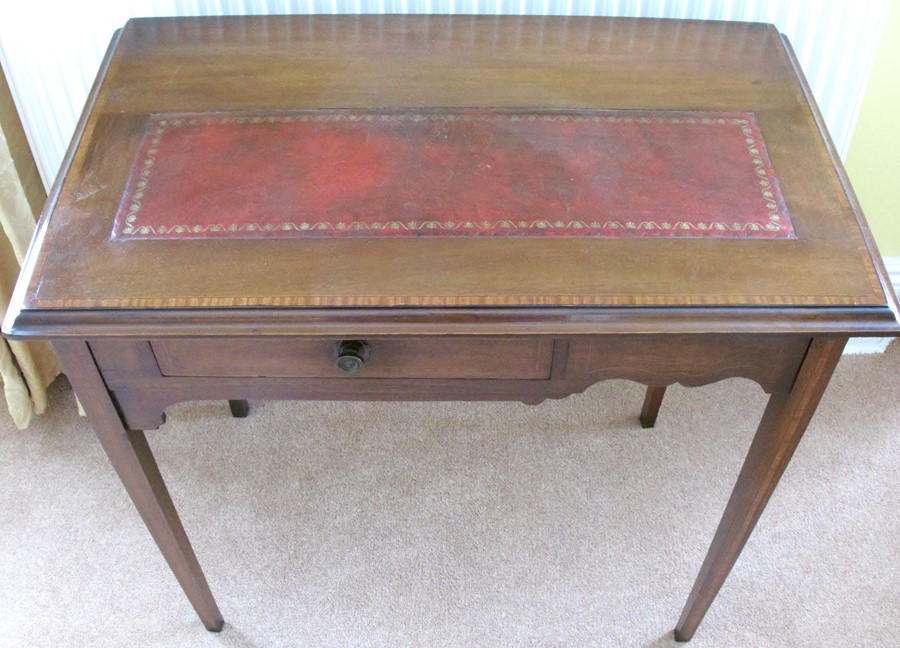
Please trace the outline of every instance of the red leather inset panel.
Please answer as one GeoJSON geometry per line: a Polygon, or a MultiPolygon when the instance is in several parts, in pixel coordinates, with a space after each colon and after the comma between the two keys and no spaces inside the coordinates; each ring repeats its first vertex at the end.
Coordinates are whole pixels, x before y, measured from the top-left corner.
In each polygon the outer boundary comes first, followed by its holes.
{"type": "Polygon", "coordinates": [[[793,228],[753,113],[663,111],[517,110],[334,110],[296,112],[171,114],[151,116],[114,224],[114,237],[126,239],[234,238],[353,236],[578,236],[794,238],[793,228]]]}

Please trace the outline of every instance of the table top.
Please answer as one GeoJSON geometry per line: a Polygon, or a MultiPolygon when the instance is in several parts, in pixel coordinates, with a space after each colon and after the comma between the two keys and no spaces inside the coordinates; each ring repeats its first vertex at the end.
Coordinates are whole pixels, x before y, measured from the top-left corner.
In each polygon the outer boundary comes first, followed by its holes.
{"type": "Polygon", "coordinates": [[[650,19],[463,16],[282,16],[132,20],[115,35],[41,221],[4,329],[20,336],[215,332],[313,333],[368,324],[370,332],[514,332],[526,325],[535,332],[624,332],[779,331],[890,334],[897,330],[896,304],[874,244],[790,47],[771,25],[650,19]]]}

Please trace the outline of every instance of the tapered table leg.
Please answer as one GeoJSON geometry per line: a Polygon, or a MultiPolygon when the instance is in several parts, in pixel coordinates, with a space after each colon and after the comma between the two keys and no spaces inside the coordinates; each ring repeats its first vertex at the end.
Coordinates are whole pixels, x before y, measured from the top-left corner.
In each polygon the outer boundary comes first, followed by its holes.
{"type": "Polygon", "coordinates": [[[224,622],[178,516],[144,435],[143,431],[129,431],[125,429],[94,362],[92,354],[84,341],[72,340],[56,340],[54,345],[69,379],[92,425],[99,440],[155,541],[207,630],[220,631],[224,622]]]}
{"type": "Polygon", "coordinates": [[[646,429],[654,427],[664,395],[666,390],[666,386],[648,386],[641,413],[639,419],[642,427],[646,429]]]}
{"type": "Polygon", "coordinates": [[[772,394],[718,528],[675,630],[675,638],[679,641],[690,640],[733,566],[763,511],[813,415],[843,350],[847,338],[817,338],[812,341],[793,386],[788,391],[772,394]]]}

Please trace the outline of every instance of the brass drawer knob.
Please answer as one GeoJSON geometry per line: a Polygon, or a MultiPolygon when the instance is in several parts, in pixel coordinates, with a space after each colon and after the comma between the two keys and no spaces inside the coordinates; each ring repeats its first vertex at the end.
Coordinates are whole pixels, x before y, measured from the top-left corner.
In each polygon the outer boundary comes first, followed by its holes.
{"type": "Polygon", "coordinates": [[[370,354],[370,347],[366,342],[357,340],[347,340],[339,342],[336,346],[336,366],[339,371],[346,375],[354,375],[359,373],[364,369],[365,363],[368,359],[370,354]]]}

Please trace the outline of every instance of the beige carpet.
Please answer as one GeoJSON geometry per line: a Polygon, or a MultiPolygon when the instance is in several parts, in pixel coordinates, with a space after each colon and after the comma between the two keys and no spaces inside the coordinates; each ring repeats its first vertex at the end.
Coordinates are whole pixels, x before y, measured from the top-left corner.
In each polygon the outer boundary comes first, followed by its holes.
{"type": "MultiPolygon", "coordinates": [[[[492,647],[673,646],[672,629],[706,550],[766,399],[758,387],[746,380],[731,380],[700,389],[671,388],[654,431],[642,431],[636,423],[643,388],[628,382],[605,382],[567,400],[530,407],[518,404],[368,404],[255,402],[247,420],[232,420],[224,402],[180,405],[169,410],[169,424],[148,436],[227,623],[219,635],[205,632],[168,570],[86,424],[76,416],[73,398],[64,381],[53,389],[51,411],[22,433],[5,420],[0,431],[0,646],[220,646],[231,648],[283,646],[492,647]]],[[[900,646],[900,347],[894,345],[885,355],[845,357],[800,448],[750,542],[691,645],[695,647],[900,646]]]]}

